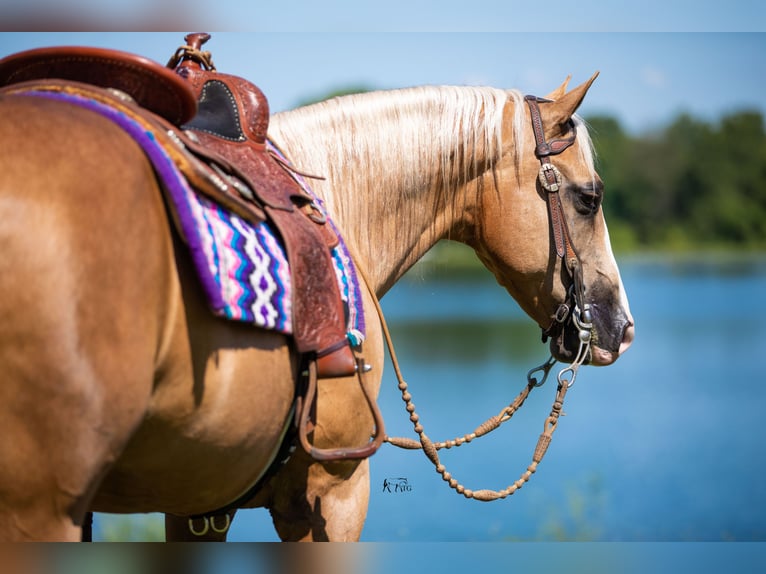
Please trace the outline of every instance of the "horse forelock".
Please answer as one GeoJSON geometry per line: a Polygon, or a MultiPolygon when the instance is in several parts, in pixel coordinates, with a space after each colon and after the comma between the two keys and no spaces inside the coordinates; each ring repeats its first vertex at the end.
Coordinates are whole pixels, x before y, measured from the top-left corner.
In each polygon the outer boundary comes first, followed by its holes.
{"type": "Polygon", "coordinates": [[[586,122],[579,116],[575,114],[572,118],[574,122],[576,131],[576,138],[579,145],[579,149],[580,159],[585,165],[590,174],[591,181],[595,180],[596,174],[595,164],[596,154],[594,145],[586,122]]]}

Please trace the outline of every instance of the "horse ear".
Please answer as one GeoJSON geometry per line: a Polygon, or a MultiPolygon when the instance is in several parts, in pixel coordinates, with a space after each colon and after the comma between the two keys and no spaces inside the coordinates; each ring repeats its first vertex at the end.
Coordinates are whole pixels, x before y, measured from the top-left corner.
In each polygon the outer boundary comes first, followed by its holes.
{"type": "Polygon", "coordinates": [[[599,74],[598,70],[590,79],[585,82],[564,95],[558,98],[549,106],[549,119],[554,123],[558,125],[562,125],[568,121],[580,106],[588,90],[599,74]]]}
{"type": "Polygon", "coordinates": [[[571,79],[571,75],[568,75],[564,81],[560,86],[545,97],[545,99],[554,101],[558,100],[565,95],[568,84],[571,79]]]}

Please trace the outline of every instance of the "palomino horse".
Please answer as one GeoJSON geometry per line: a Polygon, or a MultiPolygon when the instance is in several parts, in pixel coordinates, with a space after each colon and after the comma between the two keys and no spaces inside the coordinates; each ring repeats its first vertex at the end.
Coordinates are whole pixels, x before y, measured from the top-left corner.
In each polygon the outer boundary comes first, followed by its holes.
{"type": "MultiPolygon", "coordinates": [[[[214,318],[209,312],[185,251],[167,217],[161,191],[146,157],[127,135],[104,118],[61,102],[21,96],[0,98],[0,139],[6,145],[0,163],[0,366],[4,382],[0,387],[0,539],[78,540],[86,512],[128,513],[161,512],[168,514],[168,536],[178,536],[179,517],[203,515],[236,501],[271,466],[291,422],[298,362],[285,336],[214,318]]],[[[523,309],[551,336],[554,356],[572,362],[578,333],[569,321],[553,322],[565,301],[589,305],[593,334],[590,364],[609,365],[631,344],[633,324],[601,210],[602,184],[594,170],[590,141],[584,124],[574,115],[594,78],[567,93],[565,84],[546,99],[527,104],[518,92],[485,88],[431,87],[349,96],[274,116],[269,134],[300,169],[326,177],[314,185],[370,280],[363,298],[368,317],[363,359],[372,367],[365,381],[375,395],[381,380],[383,344],[371,297],[381,296],[441,238],[468,243],[523,309]],[[542,163],[558,167],[560,205],[549,208],[538,174],[542,163]],[[550,163],[535,136],[555,148],[550,163]],[[565,261],[572,254],[578,262],[574,281],[565,261]]],[[[298,448],[247,504],[269,507],[278,535],[285,540],[356,540],[363,528],[369,493],[369,460],[319,463],[298,448]]],[[[362,444],[369,440],[373,422],[357,382],[349,378],[320,381],[313,443],[328,448],[362,444]]]]}

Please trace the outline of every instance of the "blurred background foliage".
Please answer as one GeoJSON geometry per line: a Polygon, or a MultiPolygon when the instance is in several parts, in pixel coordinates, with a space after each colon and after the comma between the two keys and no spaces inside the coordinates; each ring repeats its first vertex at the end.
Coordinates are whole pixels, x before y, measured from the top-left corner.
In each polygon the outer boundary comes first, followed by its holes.
{"type": "Polygon", "coordinates": [[[616,119],[606,116],[587,117],[598,158],[597,166],[606,188],[604,208],[614,247],[618,251],[654,250],[693,251],[716,249],[737,250],[762,250],[766,248],[766,141],[763,116],[759,112],[737,111],[714,122],[703,121],[685,114],[680,115],[663,129],[639,135],[626,134],[616,119]]]}

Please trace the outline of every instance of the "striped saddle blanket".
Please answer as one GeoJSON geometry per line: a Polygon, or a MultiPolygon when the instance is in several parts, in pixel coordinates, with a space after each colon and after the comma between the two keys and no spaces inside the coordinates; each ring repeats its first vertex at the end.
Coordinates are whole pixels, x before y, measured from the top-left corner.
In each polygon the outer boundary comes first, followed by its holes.
{"type": "MultiPolygon", "coordinates": [[[[141,146],[166,190],[166,197],[191,255],[195,268],[211,309],[218,316],[286,334],[292,334],[293,318],[291,304],[292,285],[289,265],[283,245],[268,220],[254,224],[209,198],[197,193],[177,167],[172,156],[179,150],[169,150],[160,142],[168,139],[165,133],[160,137],[130,113],[76,91],[40,91],[25,91],[25,95],[56,99],[89,109],[113,121],[123,129],[141,146]]],[[[358,276],[347,246],[338,232],[340,241],[331,253],[340,292],[346,311],[348,340],[353,345],[360,344],[364,337],[364,320],[358,276]]],[[[311,190],[304,178],[296,175],[298,182],[327,218],[329,224],[335,228],[321,201],[311,190]]],[[[269,141],[272,153],[282,155],[269,141]]]]}

